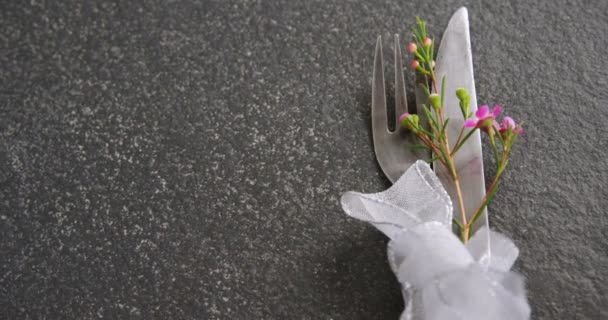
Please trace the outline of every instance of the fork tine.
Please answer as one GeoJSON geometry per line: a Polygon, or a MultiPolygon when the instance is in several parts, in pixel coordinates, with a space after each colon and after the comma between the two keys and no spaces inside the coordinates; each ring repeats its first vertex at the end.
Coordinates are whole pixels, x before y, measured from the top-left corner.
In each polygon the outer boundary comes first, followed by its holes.
{"type": "Polygon", "coordinates": [[[399,35],[395,33],[394,40],[394,54],[395,76],[395,112],[396,130],[400,127],[399,119],[400,115],[408,111],[407,101],[405,91],[405,86],[403,70],[402,58],[399,35]]]}
{"type": "Polygon", "coordinates": [[[374,136],[385,135],[389,133],[387,123],[386,99],[385,94],[383,59],[381,37],[380,35],[377,39],[374,61],[372,95],[372,128],[374,136]]]}

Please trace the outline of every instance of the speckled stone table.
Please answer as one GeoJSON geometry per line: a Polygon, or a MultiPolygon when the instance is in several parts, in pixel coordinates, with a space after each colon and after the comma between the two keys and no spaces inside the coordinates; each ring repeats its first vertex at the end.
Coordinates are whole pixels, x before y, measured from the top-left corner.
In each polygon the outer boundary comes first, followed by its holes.
{"type": "Polygon", "coordinates": [[[391,33],[405,34],[415,15],[423,16],[438,39],[452,12],[463,4],[469,7],[478,98],[481,103],[501,104],[509,115],[526,121],[526,130],[514,153],[501,190],[490,208],[492,227],[512,237],[522,251],[515,269],[526,276],[534,319],[608,319],[608,161],[608,36],[608,2],[604,1],[285,1],[5,1],[0,2],[0,319],[397,319],[403,306],[398,286],[385,259],[385,238],[369,226],[345,217],[337,201],[344,190],[377,191],[389,186],[375,162],[369,131],[372,57],[376,35],[384,35],[385,47],[390,49],[391,33]]]}

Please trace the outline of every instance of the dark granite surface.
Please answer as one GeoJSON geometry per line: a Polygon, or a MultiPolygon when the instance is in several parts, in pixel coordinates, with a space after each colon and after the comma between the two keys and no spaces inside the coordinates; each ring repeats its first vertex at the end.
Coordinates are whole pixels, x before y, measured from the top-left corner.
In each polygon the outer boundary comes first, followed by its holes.
{"type": "Polygon", "coordinates": [[[479,102],[502,105],[508,114],[527,122],[524,135],[515,151],[502,188],[490,208],[492,227],[512,237],[522,251],[515,269],[526,276],[534,319],[607,319],[608,315],[608,198],[605,186],[608,176],[608,67],[608,1],[238,1],[5,1],[0,2],[0,319],[397,319],[402,307],[399,288],[385,260],[385,238],[369,226],[345,217],[337,199],[345,190],[376,191],[388,187],[375,162],[368,129],[373,46],[380,33],[389,49],[391,33],[405,33],[417,13],[430,21],[430,30],[439,37],[452,12],[465,3],[469,8],[479,102]]]}

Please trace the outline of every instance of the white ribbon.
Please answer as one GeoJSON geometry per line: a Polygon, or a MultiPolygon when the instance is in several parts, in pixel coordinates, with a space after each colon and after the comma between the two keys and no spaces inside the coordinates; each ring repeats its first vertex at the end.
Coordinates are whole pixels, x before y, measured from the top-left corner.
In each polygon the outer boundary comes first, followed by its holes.
{"type": "Polygon", "coordinates": [[[392,187],[383,192],[372,194],[348,192],[342,196],[341,203],[344,210],[350,216],[370,223],[391,239],[388,245],[388,259],[391,267],[402,286],[406,306],[400,320],[437,320],[441,319],[484,320],[490,319],[499,320],[529,319],[530,311],[525,292],[523,276],[509,271],[518,256],[518,249],[508,237],[484,228],[477,231],[465,246],[452,232],[452,202],[435,174],[424,161],[418,161],[408,169],[392,187]]]}

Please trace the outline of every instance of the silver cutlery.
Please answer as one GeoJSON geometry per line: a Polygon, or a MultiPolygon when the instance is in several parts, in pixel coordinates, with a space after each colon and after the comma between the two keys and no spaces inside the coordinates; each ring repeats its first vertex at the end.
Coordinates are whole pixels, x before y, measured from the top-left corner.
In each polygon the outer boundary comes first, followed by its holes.
{"type": "MultiPolygon", "coordinates": [[[[395,114],[396,124],[394,132],[389,131],[386,104],[386,95],[384,83],[384,69],[381,36],[377,39],[374,62],[372,93],[372,125],[374,148],[377,160],[386,177],[393,183],[417,160],[431,160],[431,153],[427,150],[414,150],[413,145],[419,143],[415,137],[400,126],[398,119],[400,115],[408,110],[405,89],[401,49],[399,37],[395,35],[394,43],[395,71],[395,114]]],[[[476,112],[477,105],[474,80],[467,8],[460,8],[452,17],[443,35],[437,56],[435,72],[438,80],[446,74],[444,113],[450,120],[446,131],[450,142],[454,144],[460,132],[464,121],[455,92],[457,88],[464,87],[471,96],[469,111],[476,112]]],[[[476,131],[456,154],[454,160],[458,174],[467,214],[471,216],[485,195],[485,188],[482,151],[480,134],[476,131]]],[[[438,163],[433,168],[454,203],[456,198],[453,183],[445,168],[438,163]]],[[[424,118],[421,106],[426,100],[425,93],[416,86],[416,108],[421,120],[424,118]]],[[[473,227],[473,232],[484,225],[488,226],[487,212],[484,211],[473,227]]]]}

